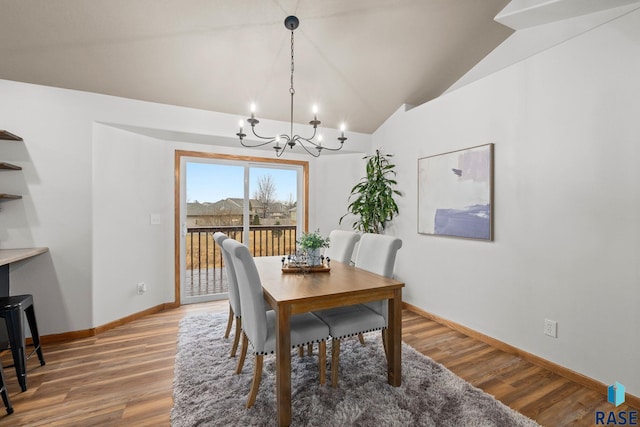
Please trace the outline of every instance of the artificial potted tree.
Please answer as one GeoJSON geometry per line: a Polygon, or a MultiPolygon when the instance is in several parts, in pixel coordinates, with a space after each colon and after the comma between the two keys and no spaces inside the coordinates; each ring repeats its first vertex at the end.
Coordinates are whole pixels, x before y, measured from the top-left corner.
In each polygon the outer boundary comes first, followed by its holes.
{"type": "Polygon", "coordinates": [[[328,237],[324,237],[320,234],[319,229],[313,232],[304,232],[297,242],[299,250],[306,256],[308,265],[313,266],[321,265],[321,261],[320,248],[328,248],[330,242],[328,237]]]}
{"type": "Polygon", "coordinates": [[[374,154],[363,158],[367,160],[366,167],[366,175],[353,187],[349,198],[348,213],[340,217],[339,224],[348,215],[353,214],[356,218],[352,225],[353,229],[365,233],[373,233],[380,234],[385,228],[386,224],[390,221],[399,213],[397,204],[394,199],[394,195],[402,196],[401,192],[394,188],[397,184],[395,177],[395,165],[390,162],[391,154],[382,154],[379,149],[374,154]]]}

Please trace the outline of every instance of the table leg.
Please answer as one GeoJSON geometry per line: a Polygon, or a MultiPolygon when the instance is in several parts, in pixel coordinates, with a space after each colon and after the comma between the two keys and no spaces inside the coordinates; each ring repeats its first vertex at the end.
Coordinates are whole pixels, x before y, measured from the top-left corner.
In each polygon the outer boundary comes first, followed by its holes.
{"type": "Polygon", "coordinates": [[[291,422],[291,351],[290,328],[290,306],[279,306],[276,312],[276,359],[277,363],[276,368],[276,383],[278,422],[280,426],[289,426],[291,422]]]}
{"type": "Polygon", "coordinates": [[[394,291],[394,297],[388,301],[388,328],[387,335],[388,357],[388,383],[393,386],[397,387],[401,385],[401,354],[402,322],[401,317],[402,303],[402,290],[398,289],[394,291]]]}

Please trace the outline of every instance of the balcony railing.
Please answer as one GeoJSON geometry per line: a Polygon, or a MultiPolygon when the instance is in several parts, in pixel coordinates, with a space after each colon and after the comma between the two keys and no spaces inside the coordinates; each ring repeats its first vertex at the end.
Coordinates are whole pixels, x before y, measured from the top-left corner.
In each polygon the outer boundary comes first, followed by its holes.
{"type": "MultiPolygon", "coordinates": [[[[227,292],[226,273],[224,268],[221,250],[215,243],[212,235],[216,232],[221,231],[230,237],[243,243],[243,228],[239,226],[206,226],[188,228],[186,238],[186,296],[200,296],[227,292]]],[[[253,256],[262,256],[285,255],[294,252],[297,238],[295,225],[274,225],[272,226],[250,226],[248,247],[253,256]]]]}

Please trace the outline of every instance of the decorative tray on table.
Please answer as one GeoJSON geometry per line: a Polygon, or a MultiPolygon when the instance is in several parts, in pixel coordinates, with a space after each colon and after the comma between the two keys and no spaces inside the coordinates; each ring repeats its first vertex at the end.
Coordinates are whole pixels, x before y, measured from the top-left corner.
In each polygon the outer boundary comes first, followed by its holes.
{"type": "Polygon", "coordinates": [[[322,257],[320,265],[315,265],[313,266],[309,265],[306,259],[302,260],[299,260],[295,257],[291,257],[287,258],[283,257],[282,260],[282,273],[301,273],[324,272],[330,272],[330,259],[322,257]]]}

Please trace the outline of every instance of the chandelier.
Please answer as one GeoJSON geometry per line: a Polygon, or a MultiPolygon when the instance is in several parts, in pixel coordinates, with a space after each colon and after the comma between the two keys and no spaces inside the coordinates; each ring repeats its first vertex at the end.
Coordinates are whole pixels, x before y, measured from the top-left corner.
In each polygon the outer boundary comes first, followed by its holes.
{"type": "Polygon", "coordinates": [[[255,116],[256,109],[255,104],[251,104],[251,117],[246,120],[250,124],[253,135],[260,140],[255,143],[248,143],[243,139],[247,136],[243,131],[245,122],[241,120],[239,124],[240,129],[237,135],[242,146],[253,148],[263,146],[272,143],[277,157],[281,156],[287,148],[292,149],[297,145],[301,146],[307,153],[318,158],[323,150],[336,151],[342,149],[344,142],[348,139],[344,136],[345,126],[343,123],[340,128],[339,146],[334,147],[322,146],[322,135],[317,134],[317,129],[321,122],[317,117],[317,106],[313,107],[314,118],[309,123],[313,128],[313,132],[310,137],[306,138],[293,133],[294,117],[294,97],[295,93],[294,84],[294,31],[299,25],[299,19],[295,16],[288,16],[284,22],[285,27],[291,31],[291,67],[290,88],[289,90],[291,102],[290,107],[290,134],[278,134],[274,136],[262,136],[257,133],[255,128],[259,121],[255,116]]]}

